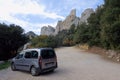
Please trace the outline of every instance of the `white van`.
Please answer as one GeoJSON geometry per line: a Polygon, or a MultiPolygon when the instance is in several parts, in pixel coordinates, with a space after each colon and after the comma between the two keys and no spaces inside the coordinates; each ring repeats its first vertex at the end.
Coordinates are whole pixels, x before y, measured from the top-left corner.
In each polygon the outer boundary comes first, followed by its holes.
{"type": "Polygon", "coordinates": [[[14,59],[13,57],[11,64],[11,68],[13,71],[16,70],[21,70],[30,71],[33,76],[35,76],[39,74],[40,73],[50,71],[54,71],[57,67],[57,57],[55,51],[51,48],[40,48],[36,49],[28,49],[24,50],[18,54],[14,59]]]}

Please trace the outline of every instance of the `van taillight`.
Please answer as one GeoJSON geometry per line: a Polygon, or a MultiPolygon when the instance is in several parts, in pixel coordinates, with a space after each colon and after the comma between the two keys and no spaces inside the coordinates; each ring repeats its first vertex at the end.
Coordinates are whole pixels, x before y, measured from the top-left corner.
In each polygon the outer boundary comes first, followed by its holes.
{"type": "Polygon", "coordinates": [[[55,59],[57,63],[57,56],[55,54],[55,59]]]}
{"type": "Polygon", "coordinates": [[[58,67],[57,58],[57,56],[55,55],[56,67],[58,67]]]}
{"type": "Polygon", "coordinates": [[[39,63],[42,67],[42,57],[39,57],[39,63]]]}

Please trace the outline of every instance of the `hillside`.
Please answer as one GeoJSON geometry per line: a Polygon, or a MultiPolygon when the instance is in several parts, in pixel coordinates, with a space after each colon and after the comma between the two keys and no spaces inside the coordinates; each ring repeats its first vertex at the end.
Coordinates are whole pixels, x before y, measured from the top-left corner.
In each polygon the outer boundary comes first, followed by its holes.
{"type": "MultiPolygon", "coordinates": [[[[58,24],[56,26],[54,37],[53,35],[47,36],[49,35],[45,35],[46,32],[44,31],[44,35],[42,35],[37,38],[33,40],[33,44],[35,40],[39,41],[37,44],[37,42],[32,46],[41,47],[54,47],[67,46],[71,46],[79,44],[86,44],[91,47],[93,46],[97,46],[107,50],[112,50],[117,52],[117,54],[119,54],[120,46],[120,15],[119,17],[120,11],[120,7],[119,0],[114,0],[116,1],[110,0],[105,0],[104,4],[100,6],[98,6],[94,13],[92,9],[87,9],[82,13],[81,17],[76,17],[76,11],[74,8],[70,13],[66,18],[66,19],[62,21],[58,21],[58,24]]],[[[48,28],[47,26],[46,28],[48,28]]]]}
{"type": "Polygon", "coordinates": [[[77,25],[84,23],[84,22],[87,23],[87,19],[89,18],[92,13],[94,13],[93,9],[89,8],[85,10],[81,15],[81,17],[77,17],[76,14],[76,9],[71,10],[70,14],[64,19],[66,20],[60,21],[59,20],[55,28],[55,29],[51,26],[46,27],[48,26],[43,26],[41,29],[41,35],[57,35],[60,31],[65,30],[71,29],[69,28],[74,24],[77,28],[77,25]]]}

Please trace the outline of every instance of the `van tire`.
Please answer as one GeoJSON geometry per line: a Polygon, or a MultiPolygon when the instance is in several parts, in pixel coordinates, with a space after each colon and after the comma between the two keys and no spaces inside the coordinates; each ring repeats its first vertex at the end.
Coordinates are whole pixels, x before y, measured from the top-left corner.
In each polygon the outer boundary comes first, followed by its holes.
{"type": "Polygon", "coordinates": [[[37,76],[38,75],[37,70],[33,65],[30,70],[32,76],[37,76]]]}
{"type": "Polygon", "coordinates": [[[11,69],[12,71],[16,71],[16,67],[15,67],[14,63],[11,63],[11,69]]]}
{"type": "Polygon", "coordinates": [[[50,70],[50,72],[54,72],[54,68],[53,70],[50,70]]]}

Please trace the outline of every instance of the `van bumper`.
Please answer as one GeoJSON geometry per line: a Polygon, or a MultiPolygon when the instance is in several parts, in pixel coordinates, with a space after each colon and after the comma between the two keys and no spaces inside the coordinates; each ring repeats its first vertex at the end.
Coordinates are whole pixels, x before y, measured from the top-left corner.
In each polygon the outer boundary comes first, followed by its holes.
{"type": "Polygon", "coordinates": [[[43,69],[41,70],[42,74],[44,72],[47,72],[53,70],[57,68],[57,66],[54,66],[49,68],[43,69]]]}
{"type": "Polygon", "coordinates": [[[38,73],[48,72],[52,70],[54,70],[58,67],[58,63],[56,63],[56,65],[51,67],[42,69],[40,65],[39,68],[37,68],[38,73]]]}

